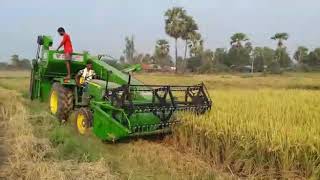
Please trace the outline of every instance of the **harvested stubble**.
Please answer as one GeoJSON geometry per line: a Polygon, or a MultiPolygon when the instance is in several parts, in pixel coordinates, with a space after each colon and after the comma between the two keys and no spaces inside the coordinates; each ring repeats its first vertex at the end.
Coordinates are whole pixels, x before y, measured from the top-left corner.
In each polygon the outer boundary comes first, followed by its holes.
{"type": "Polygon", "coordinates": [[[296,90],[231,90],[229,91],[215,91],[211,92],[216,103],[211,112],[199,117],[192,114],[181,114],[180,118],[184,119],[184,123],[181,127],[177,129],[174,136],[178,146],[190,149],[199,154],[205,159],[224,168],[232,173],[242,176],[248,177],[277,178],[309,178],[320,179],[320,94],[318,91],[296,90]]]}
{"type": "Polygon", "coordinates": [[[1,176],[7,179],[24,179],[28,180],[41,179],[87,179],[115,179],[115,176],[111,174],[107,164],[103,159],[96,162],[76,162],[71,160],[67,161],[60,161],[50,158],[51,153],[56,150],[52,148],[52,147],[48,139],[44,138],[39,138],[34,136],[32,127],[28,120],[29,114],[21,101],[23,101],[20,95],[12,91],[1,89],[0,100],[0,115],[1,123],[6,125],[6,135],[7,139],[6,144],[9,148],[9,157],[8,155],[9,162],[1,176]]]}

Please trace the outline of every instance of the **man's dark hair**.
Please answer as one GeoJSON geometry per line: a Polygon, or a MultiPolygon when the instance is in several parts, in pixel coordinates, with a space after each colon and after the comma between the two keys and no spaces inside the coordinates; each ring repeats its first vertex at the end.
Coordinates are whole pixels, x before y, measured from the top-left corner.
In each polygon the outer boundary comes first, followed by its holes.
{"type": "Polygon", "coordinates": [[[90,59],[89,58],[86,64],[89,65],[87,64],[92,64],[92,60],[90,59]]]}
{"type": "Polygon", "coordinates": [[[65,32],[65,29],[63,27],[59,27],[57,31],[60,32],[65,32]]]}

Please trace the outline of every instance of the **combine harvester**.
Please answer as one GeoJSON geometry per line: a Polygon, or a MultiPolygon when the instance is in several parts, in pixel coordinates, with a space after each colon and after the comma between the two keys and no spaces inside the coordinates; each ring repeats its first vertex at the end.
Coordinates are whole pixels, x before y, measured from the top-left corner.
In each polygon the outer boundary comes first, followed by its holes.
{"type": "Polygon", "coordinates": [[[37,58],[32,62],[33,66],[31,74],[30,85],[30,96],[31,100],[38,99],[44,102],[49,102],[50,112],[60,120],[67,120],[71,112],[75,111],[75,125],[79,134],[86,134],[90,129],[98,137],[103,140],[114,141],[128,137],[165,133],[170,132],[172,126],[178,122],[172,116],[175,111],[193,111],[196,113],[203,113],[211,109],[212,102],[209,97],[204,83],[193,86],[181,86],[145,85],[132,77],[130,73],[141,69],[140,65],[135,65],[123,71],[118,70],[101,60],[101,57],[95,57],[91,56],[87,53],[74,53],[72,57],[71,68],[73,77],[79,70],[85,68],[86,62],[90,59],[93,64],[93,68],[99,78],[90,81],[87,86],[87,91],[83,93],[83,87],[77,87],[75,79],[65,80],[66,70],[63,52],[49,49],[52,45],[52,38],[49,36],[38,36],[38,43],[37,58]]]}

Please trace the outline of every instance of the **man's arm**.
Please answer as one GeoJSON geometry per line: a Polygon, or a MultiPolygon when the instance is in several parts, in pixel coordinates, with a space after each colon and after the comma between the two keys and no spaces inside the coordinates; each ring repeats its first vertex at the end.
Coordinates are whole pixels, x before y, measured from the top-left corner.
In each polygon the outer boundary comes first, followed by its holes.
{"type": "Polygon", "coordinates": [[[83,72],[83,70],[81,70],[76,74],[75,79],[77,86],[81,86],[80,81],[80,76],[82,76],[83,72]]]}
{"type": "Polygon", "coordinates": [[[92,79],[97,79],[97,76],[94,70],[92,74],[92,79]]]}
{"type": "Polygon", "coordinates": [[[57,51],[63,46],[66,40],[65,36],[63,36],[63,39],[57,49],[57,51]]]}

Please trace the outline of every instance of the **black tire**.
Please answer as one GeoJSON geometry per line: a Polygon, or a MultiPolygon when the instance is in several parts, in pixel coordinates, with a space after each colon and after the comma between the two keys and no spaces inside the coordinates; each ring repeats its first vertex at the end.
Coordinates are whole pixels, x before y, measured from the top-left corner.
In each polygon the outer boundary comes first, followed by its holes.
{"type": "Polygon", "coordinates": [[[78,133],[82,135],[84,135],[88,134],[90,126],[91,128],[93,124],[93,115],[89,108],[80,108],[75,114],[75,127],[78,133]]]}
{"type": "Polygon", "coordinates": [[[69,88],[64,87],[59,83],[54,83],[51,89],[49,105],[51,113],[57,117],[60,121],[67,121],[70,113],[73,109],[74,104],[73,101],[73,95],[72,90],[68,89],[69,88]],[[54,100],[55,101],[53,96],[57,96],[55,97],[57,101],[55,104],[54,100]],[[56,106],[54,110],[52,107],[54,105],[56,106]]]}

